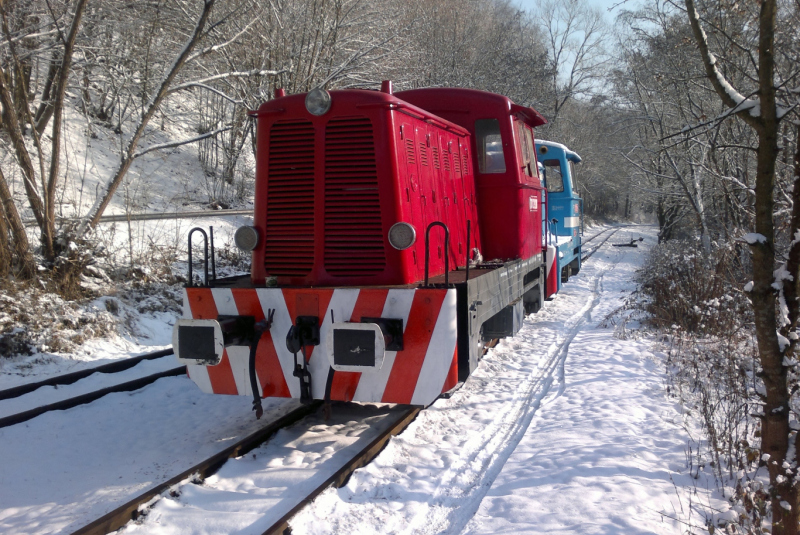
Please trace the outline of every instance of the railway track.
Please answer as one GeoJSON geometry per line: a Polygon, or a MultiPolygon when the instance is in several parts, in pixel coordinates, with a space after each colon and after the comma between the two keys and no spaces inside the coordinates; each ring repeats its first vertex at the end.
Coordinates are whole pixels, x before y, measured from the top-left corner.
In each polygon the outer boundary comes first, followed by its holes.
{"type": "MultiPolygon", "coordinates": [[[[132,391],[137,390],[152,383],[161,378],[186,374],[186,366],[180,365],[129,380],[112,384],[99,389],[80,393],[74,396],[26,409],[13,412],[4,416],[0,417],[0,428],[22,423],[45,413],[56,410],[64,410],[94,401],[110,393],[132,391]]],[[[83,370],[53,377],[40,381],[26,384],[0,391],[0,401],[12,400],[32,393],[42,388],[52,387],[57,388],[75,384],[95,374],[117,374],[133,368],[143,362],[155,360],[170,356],[174,352],[170,349],[149,353],[83,370]]]]}
{"type": "MultiPolygon", "coordinates": [[[[267,442],[279,429],[300,428],[290,438],[292,453],[303,453],[302,446],[291,441],[298,433],[311,432],[318,425],[323,409],[323,402],[315,401],[300,406],[256,431],[233,445],[175,476],[169,480],[144,492],[100,518],[74,531],[72,535],[99,535],[114,531],[148,514],[150,508],[160,500],[183,494],[187,486],[201,484],[210,476],[214,474],[231,458],[242,457],[267,442]]],[[[345,457],[346,449],[340,449],[333,457],[336,461],[335,466],[326,466],[326,478],[317,484],[312,476],[300,484],[304,493],[293,498],[277,500],[273,508],[262,511],[265,518],[270,520],[263,530],[263,534],[280,534],[289,532],[289,520],[328,487],[339,488],[345,484],[353,471],[369,463],[383,448],[391,437],[403,431],[415,418],[421,409],[417,407],[394,407],[385,409],[386,415],[380,426],[380,431],[356,442],[355,451],[345,457]]],[[[345,418],[352,417],[352,412],[358,412],[359,407],[334,404],[332,411],[343,410],[349,411],[345,418]]],[[[360,407],[366,411],[375,414],[376,407],[360,407]]]]}
{"type": "Polygon", "coordinates": [[[605,233],[611,231],[602,241],[587,252],[581,258],[582,263],[586,261],[609,240],[620,228],[608,228],[610,229],[605,229],[597,233],[591,237],[587,239],[582,241],[582,246],[584,246],[591,241],[599,237],[605,233]]]}

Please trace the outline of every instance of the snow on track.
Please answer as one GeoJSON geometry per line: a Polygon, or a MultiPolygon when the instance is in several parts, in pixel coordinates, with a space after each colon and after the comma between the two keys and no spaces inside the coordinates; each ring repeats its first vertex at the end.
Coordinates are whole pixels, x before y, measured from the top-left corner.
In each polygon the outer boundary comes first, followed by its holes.
{"type": "Polygon", "coordinates": [[[680,469],[685,438],[680,428],[668,420],[679,415],[663,395],[660,374],[648,360],[646,343],[615,339],[613,329],[598,327],[606,315],[619,306],[633,288],[632,277],[654,239],[654,230],[641,229],[647,241],[639,248],[614,248],[606,244],[541,312],[527,319],[521,332],[488,353],[465,386],[449,400],[440,400],[426,410],[368,466],[356,472],[344,489],[328,489],[290,523],[294,533],[521,533],[679,533],[679,528],[658,513],[671,511],[675,496],[668,469],[680,469]]]}
{"type": "Polygon", "coordinates": [[[96,391],[178,367],[180,365],[173,354],[154,360],[145,360],[126,370],[114,373],[96,373],[68,385],[50,386],[44,386],[34,391],[24,395],[0,401],[0,418],[19,413],[96,391]]]}
{"type": "Polygon", "coordinates": [[[163,378],[138,391],[110,394],[89,404],[62,411],[49,412],[24,423],[0,429],[0,526],[0,533],[33,535],[71,532],[128,501],[144,490],[167,480],[244,437],[263,425],[265,420],[279,417],[297,406],[298,402],[279,399],[265,400],[265,414],[261,421],[256,421],[250,409],[253,400],[243,396],[217,396],[202,394],[188,377],[163,378]]]}
{"type": "Polygon", "coordinates": [[[120,533],[162,535],[187,533],[200,534],[261,534],[282,518],[384,431],[390,428],[408,408],[394,405],[356,405],[335,403],[330,418],[326,421],[320,411],[275,434],[267,443],[243,456],[229,461],[215,474],[200,484],[186,484],[175,490],[177,495],[160,499],[141,522],[130,522],[120,533]]]}

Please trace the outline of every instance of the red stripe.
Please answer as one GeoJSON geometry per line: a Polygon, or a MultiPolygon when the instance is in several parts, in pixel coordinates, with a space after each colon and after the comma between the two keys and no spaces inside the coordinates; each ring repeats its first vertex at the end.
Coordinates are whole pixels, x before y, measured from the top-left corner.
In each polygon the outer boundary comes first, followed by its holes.
{"type": "MultiPolygon", "coordinates": [[[[351,316],[349,320],[355,322],[360,322],[362,317],[380,317],[383,310],[388,292],[386,289],[362,289],[360,291],[351,316]]],[[[361,372],[344,372],[338,371],[334,375],[331,391],[331,400],[352,401],[355,392],[361,376],[361,372]]],[[[345,321],[348,319],[343,318],[337,321],[345,321]]]]}
{"type": "Polygon", "coordinates": [[[445,392],[455,387],[458,382],[458,351],[457,344],[454,353],[452,362],[447,376],[444,383],[443,387],[442,392],[445,392]]]}
{"type": "Polygon", "coordinates": [[[414,296],[407,325],[404,332],[404,351],[398,352],[382,398],[382,402],[393,403],[410,404],[439,313],[446,294],[446,290],[416,290],[414,296]]]}
{"type": "MultiPolygon", "coordinates": [[[[197,319],[217,319],[218,314],[211,290],[206,288],[186,288],[187,300],[189,304],[192,318],[197,319]]],[[[223,351],[223,356],[220,364],[213,366],[208,366],[207,369],[213,392],[219,394],[228,394],[237,395],[238,391],[236,385],[229,360],[226,351],[223,351]]]]}
{"type": "MultiPolygon", "coordinates": [[[[279,359],[276,352],[271,332],[267,331],[262,336],[259,342],[256,357],[256,371],[262,387],[262,397],[291,397],[279,359]]],[[[245,316],[253,316],[257,322],[263,320],[265,315],[255,289],[232,289],[232,294],[239,314],[245,316]]]]}

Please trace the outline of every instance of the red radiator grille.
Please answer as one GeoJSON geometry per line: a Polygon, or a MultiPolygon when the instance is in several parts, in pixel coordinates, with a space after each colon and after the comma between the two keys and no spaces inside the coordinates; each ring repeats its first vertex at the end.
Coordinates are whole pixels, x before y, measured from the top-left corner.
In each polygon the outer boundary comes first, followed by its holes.
{"type": "Polygon", "coordinates": [[[314,130],[310,120],[277,121],[270,130],[267,190],[267,206],[265,266],[269,275],[290,276],[304,276],[311,272],[314,259],[314,130]]]}
{"type": "MultiPolygon", "coordinates": [[[[325,154],[325,267],[329,274],[336,276],[355,276],[379,273],[385,269],[384,237],[382,232],[376,161],[372,125],[367,117],[347,117],[330,120],[326,127],[325,154]]],[[[411,149],[413,155],[413,143],[411,149]]]]}

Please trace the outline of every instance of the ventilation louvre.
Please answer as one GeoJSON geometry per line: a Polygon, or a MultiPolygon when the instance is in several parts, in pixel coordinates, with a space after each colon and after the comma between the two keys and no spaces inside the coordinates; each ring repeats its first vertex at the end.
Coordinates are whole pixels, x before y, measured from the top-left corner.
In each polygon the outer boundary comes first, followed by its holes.
{"type": "Polygon", "coordinates": [[[428,158],[427,149],[424,141],[421,141],[419,144],[420,163],[424,166],[428,166],[428,158]]]}
{"type": "Polygon", "coordinates": [[[305,276],[311,272],[314,260],[314,129],[310,120],[278,121],[270,128],[267,188],[267,212],[265,246],[265,267],[268,274],[275,276],[305,276]]]}
{"type": "MultiPolygon", "coordinates": [[[[371,275],[384,271],[386,262],[382,229],[373,129],[367,117],[344,117],[330,120],[325,128],[325,268],[330,275],[342,277],[371,275]]],[[[414,155],[414,142],[409,139],[406,144],[410,164],[414,155]]]]}

